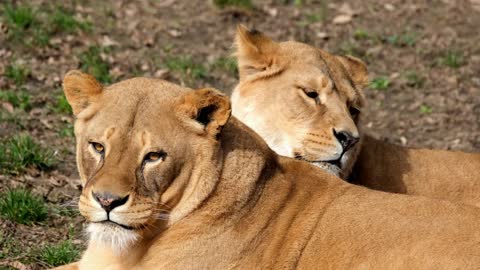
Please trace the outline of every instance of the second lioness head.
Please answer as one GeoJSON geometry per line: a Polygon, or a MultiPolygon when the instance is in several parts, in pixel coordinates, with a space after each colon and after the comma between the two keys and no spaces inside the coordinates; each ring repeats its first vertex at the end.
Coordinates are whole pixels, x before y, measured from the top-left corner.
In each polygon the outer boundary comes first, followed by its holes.
{"type": "Polygon", "coordinates": [[[234,115],[252,128],[264,138],[272,149],[279,154],[311,162],[337,175],[344,177],[349,173],[358,152],[360,135],[357,126],[358,116],[364,104],[362,89],[368,82],[368,76],[365,64],[359,59],[349,56],[337,56],[312,46],[294,41],[276,42],[260,32],[239,26],[237,30],[236,45],[240,76],[240,81],[232,95],[232,107],[234,115]]]}

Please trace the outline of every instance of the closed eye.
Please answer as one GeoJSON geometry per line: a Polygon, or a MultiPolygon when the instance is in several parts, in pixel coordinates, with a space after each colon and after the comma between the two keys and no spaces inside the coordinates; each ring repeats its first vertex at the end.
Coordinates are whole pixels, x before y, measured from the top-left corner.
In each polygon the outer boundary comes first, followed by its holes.
{"type": "Polygon", "coordinates": [[[318,97],[319,97],[318,92],[314,89],[303,87],[297,87],[302,90],[306,96],[310,98],[316,100],[314,101],[319,102],[318,97]]]}

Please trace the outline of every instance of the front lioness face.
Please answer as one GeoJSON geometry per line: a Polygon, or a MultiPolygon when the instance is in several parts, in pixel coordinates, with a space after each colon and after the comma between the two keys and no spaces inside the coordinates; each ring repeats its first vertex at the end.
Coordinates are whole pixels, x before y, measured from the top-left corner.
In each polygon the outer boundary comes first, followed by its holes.
{"type": "Polygon", "coordinates": [[[88,231],[92,241],[108,245],[117,250],[121,250],[139,240],[153,236],[175,219],[179,219],[185,210],[183,194],[188,188],[190,175],[200,163],[195,157],[199,156],[207,157],[217,149],[216,134],[230,114],[229,107],[220,99],[215,91],[209,90],[187,91],[176,86],[165,82],[139,78],[126,81],[104,88],[90,76],[76,71],[67,74],[64,81],[65,93],[77,117],[75,125],[75,133],[77,141],[77,162],[83,186],[83,190],[79,202],[79,210],[89,223],[88,231]],[[222,117],[212,124],[209,123],[222,106],[227,106],[222,117]],[[206,104],[198,104],[196,95],[213,95],[206,104]],[[213,108],[203,114],[200,122],[195,120],[203,107],[213,108]]]}
{"type": "Polygon", "coordinates": [[[282,155],[304,160],[314,163],[338,175],[345,176],[349,171],[358,150],[359,132],[356,125],[363,100],[361,89],[367,80],[366,66],[358,59],[347,56],[335,56],[308,45],[295,42],[286,42],[276,43],[258,31],[250,31],[240,26],[237,35],[237,52],[240,74],[240,82],[232,96],[233,114],[260,134],[274,151],[282,155]]]}

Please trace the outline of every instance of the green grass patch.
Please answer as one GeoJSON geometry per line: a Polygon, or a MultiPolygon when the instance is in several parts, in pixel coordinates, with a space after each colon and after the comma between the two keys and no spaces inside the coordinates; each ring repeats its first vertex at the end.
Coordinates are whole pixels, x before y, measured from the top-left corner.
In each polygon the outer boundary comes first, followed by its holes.
{"type": "Polygon", "coordinates": [[[75,33],[79,31],[90,31],[92,27],[91,23],[78,19],[74,16],[74,12],[67,9],[60,4],[41,5],[37,10],[28,5],[9,5],[5,6],[3,14],[5,18],[10,30],[8,34],[9,39],[18,43],[17,45],[25,45],[29,47],[41,47],[48,46],[51,37],[56,34],[61,33],[75,33]]]}
{"type": "Polygon", "coordinates": [[[52,108],[54,112],[68,114],[72,114],[72,109],[65,96],[63,92],[61,94],[57,95],[56,99],[55,104],[52,108]]]}
{"type": "Polygon", "coordinates": [[[392,35],[387,37],[386,40],[389,44],[400,47],[411,47],[415,45],[418,39],[418,35],[417,35],[413,33],[402,33],[404,34],[396,35],[392,35]]]}
{"type": "Polygon", "coordinates": [[[384,77],[376,77],[378,78],[374,78],[370,83],[369,87],[376,90],[387,90],[390,85],[390,81],[388,78],[384,77]]]}
{"type": "Polygon", "coordinates": [[[75,203],[72,202],[71,204],[56,205],[50,208],[51,213],[54,214],[61,216],[70,217],[75,217],[79,215],[80,214],[78,208],[76,207],[77,205],[76,201],[75,203]],[[74,205],[76,206],[74,208],[73,204],[74,205]]]}
{"type": "MultiPolygon", "coordinates": [[[[23,252],[24,252],[20,246],[19,248],[18,242],[14,238],[9,235],[7,235],[4,231],[0,230],[0,260],[2,259],[13,258],[18,256],[23,252]]],[[[15,269],[13,268],[2,268],[0,265],[0,269],[15,269]]]]}
{"type": "Polygon", "coordinates": [[[53,245],[47,245],[40,251],[38,255],[38,259],[46,264],[50,267],[55,267],[67,264],[75,261],[79,258],[80,254],[80,249],[76,246],[69,240],[65,240],[53,245]]]}
{"type": "Polygon", "coordinates": [[[411,87],[419,88],[423,87],[423,86],[425,82],[425,78],[418,74],[417,72],[413,71],[409,71],[404,74],[404,75],[407,82],[407,85],[411,87]]]}
{"type": "Polygon", "coordinates": [[[448,66],[452,68],[458,68],[465,64],[464,58],[461,52],[449,51],[441,58],[440,62],[444,65],[448,66]]]}
{"type": "Polygon", "coordinates": [[[72,124],[69,123],[67,124],[59,130],[59,133],[60,137],[74,137],[74,129],[72,124]]]}
{"type": "Polygon", "coordinates": [[[323,21],[325,16],[324,15],[322,12],[316,12],[308,14],[307,14],[305,18],[307,23],[314,23],[318,22],[323,21]]]}
{"type": "Polygon", "coordinates": [[[86,31],[91,31],[91,24],[88,22],[82,21],[75,18],[73,13],[61,7],[57,7],[53,13],[51,17],[51,24],[56,32],[60,32],[73,33],[79,30],[86,31]]]}
{"type": "Polygon", "coordinates": [[[420,112],[426,114],[428,114],[432,112],[433,110],[430,106],[426,105],[421,105],[420,108],[420,112]]]}
{"type": "Polygon", "coordinates": [[[354,33],[354,38],[358,40],[366,40],[371,38],[372,36],[369,32],[363,29],[356,29],[354,33]]]}
{"type": "Polygon", "coordinates": [[[18,86],[19,86],[25,83],[27,79],[30,74],[30,70],[22,65],[18,64],[13,64],[11,65],[7,65],[5,71],[5,76],[13,81],[18,86]]]}
{"type": "MultiPolygon", "coordinates": [[[[0,109],[0,122],[9,123],[10,123],[17,126],[17,127],[21,129],[25,129],[27,124],[26,115],[20,111],[18,111],[11,113],[0,109]]],[[[5,153],[0,153],[0,174],[2,171],[2,156],[5,156],[5,153]]],[[[3,149],[0,141],[0,151],[3,151],[3,149]]]]}
{"type": "Polygon", "coordinates": [[[54,160],[52,151],[43,147],[35,142],[29,135],[24,134],[22,135],[17,135],[6,140],[0,141],[0,172],[10,174],[19,174],[24,172],[29,167],[34,167],[40,170],[45,170],[50,169],[53,165],[54,160]]]}
{"type": "Polygon", "coordinates": [[[29,6],[16,6],[8,5],[4,7],[4,15],[9,26],[14,30],[25,30],[32,26],[32,25],[36,20],[35,11],[29,6]]]}
{"type": "Polygon", "coordinates": [[[4,218],[17,223],[29,225],[43,221],[47,218],[48,212],[47,208],[43,199],[38,196],[33,194],[28,190],[21,188],[8,190],[0,195],[0,215],[4,218]]]}
{"type": "Polygon", "coordinates": [[[167,68],[171,71],[180,74],[183,80],[189,81],[207,77],[207,72],[206,68],[202,65],[195,62],[189,57],[172,57],[166,60],[166,64],[167,68]]]}
{"type": "Polygon", "coordinates": [[[251,0],[213,0],[214,5],[220,8],[231,7],[237,7],[246,8],[248,9],[253,8],[253,4],[251,0]]]}
{"type": "Polygon", "coordinates": [[[107,62],[102,59],[101,54],[107,52],[106,50],[100,47],[96,46],[90,46],[86,51],[82,53],[79,57],[81,64],[81,69],[86,72],[94,76],[98,80],[103,83],[111,83],[112,79],[109,73],[109,66],[107,62]]]}
{"type": "Polygon", "coordinates": [[[337,50],[339,54],[356,56],[357,57],[365,59],[366,57],[366,51],[355,42],[352,42],[346,41],[341,43],[337,50]]]}
{"type": "Polygon", "coordinates": [[[235,58],[231,57],[219,57],[212,63],[212,67],[215,69],[219,69],[225,71],[231,75],[233,76],[237,76],[238,72],[237,62],[235,58]]]}
{"type": "Polygon", "coordinates": [[[11,104],[16,108],[18,108],[22,110],[28,110],[32,108],[31,101],[31,96],[23,89],[18,89],[14,91],[12,90],[8,91],[6,90],[0,90],[0,100],[7,102],[11,104]]]}

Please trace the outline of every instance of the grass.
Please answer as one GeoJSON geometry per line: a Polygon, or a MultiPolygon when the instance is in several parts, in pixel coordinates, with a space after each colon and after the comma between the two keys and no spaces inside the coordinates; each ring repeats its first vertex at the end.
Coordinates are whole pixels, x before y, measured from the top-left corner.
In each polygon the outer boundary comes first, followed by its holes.
{"type": "Polygon", "coordinates": [[[372,38],[372,35],[367,31],[363,29],[356,29],[354,33],[354,38],[358,40],[366,40],[372,38]]]}
{"type": "Polygon", "coordinates": [[[29,225],[43,221],[47,218],[48,212],[44,200],[38,196],[33,194],[28,190],[21,188],[8,190],[0,195],[0,215],[4,218],[17,223],[29,225]]]}
{"type": "Polygon", "coordinates": [[[25,30],[29,28],[34,23],[36,19],[35,15],[35,11],[29,6],[15,6],[7,5],[4,9],[4,15],[9,26],[15,30],[25,30]]]}
{"type": "Polygon", "coordinates": [[[428,114],[432,112],[433,110],[430,106],[426,105],[421,105],[420,108],[420,112],[426,114],[428,114]]]}
{"type": "Polygon", "coordinates": [[[90,46],[86,51],[79,55],[79,57],[81,64],[81,69],[86,72],[94,76],[98,80],[103,83],[111,83],[112,79],[109,73],[109,64],[102,59],[101,54],[107,52],[103,48],[96,46],[90,46]]]}
{"type": "Polygon", "coordinates": [[[50,208],[50,209],[52,213],[60,216],[71,217],[75,217],[79,215],[80,214],[78,208],[71,205],[68,205],[64,204],[62,205],[56,205],[50,208]]]}
{"type": "MultiPolygon", "coordinates": [[[[24,252],[24,250],[20,247],[18,242],[14,238],[9,235],[7,235],[5,231],[0,230],[0,260],[2,259],[13,258],[18,256],[24,252]]],[[[13,268],[3,268],[0,265],[0,269],[15,269],[13,268]]]]}
{"type": "Polygon", "coordinates": [[[462,53],[453,51],[449,51],[441,58],[440,62],[444,65],[448,66],[452,68],[458,68],[462,66],[465,62],[462,53]]]}
{"type": "Polygon", "coordinates": [[[34,43],[35,44],[41,47],[45,47],[45,46],[49,45],[51,34],[49,33],[44,29],[40,27],[33,29],[33,33],[32,35],[34,43]]]}
{"type": "Polygon", "coordinates": [[[220,8],[231,7],[231,6],[236,7],[249,8],[247,9],[253,8],[253,4],[251,0],[213,0],[214,5],[220,8]]]}
{"type": "MultiPolygon", "coordinates": [[[[0,122],[6,123],[10,123],[22,129],[25,129],[27,120],[24,113],[17,111],[13,113],[5,112],[7,111],[0,110],[0,122]]],[[[2,171],[2,160],[4,159],[5,153],[1,152],[0,153],[0,174],[2,171]]],[[[3,150],[2,146],[0,141],[0,151],[4,151],[3,150]]]]}
{"type": "Polygon", "coordinates": [[[413,71],[409,71],[404,74],[408,86],[416,88],[422,88],[425,82],[425,78],[418,74],[417,72],[413,71]]]}
{"type": "Polygon", "coordinates": [[[37,9],[33,9],[30,5],[7,5],[4,9],[4,16],[8,25],[10,30],[8,36],[11,39],[17,41],[21,45],[26,45],[32,48],[48,46],[51,37],[56,34],[63,33],[75,33],[79,31],[91,31],[91,23],[74,18],[74,12],[66,9],[59,4],[52,4],[54,5],[41,6],[37,9]]]}
{"type": "Polygon", "coordinates": [[[22,110],[27,110],[31,109],[32,106],[30,100],[31,102],[31,97],[25,90],[21,89],[18,89],[15,91],[0,90],[0,100],[3,101],[7,102],[11,104],[16,108],[18,108],[22,110]]]}
{"type": "Polygon", "coordinates": [[[218,57],[212,64],[213,69],[218,69],[226,71],[228,73],[233,76],[237,76],[238,72],[238,69],[236,59],[232,57],[218,57]]]}
{"type": "Polygon", "coordinates": [[[390,81],[388,78],[384,77],[377,77],[372,80],[369,86],[371,88],[377,90],[387,90],[390,85],[390,81]]]}
{"type": "Polygon", "coordinates": [[[38,12],[28,5],[18,6],[7,5],[4,10],[4,15],[11,31],[9,31],[8,37],[18,41],[22,44],[30,45],[32,41],[36,44],[42,46],[48,44],[50,37],[46,34],[44,29],[37,17],[38,12]]]}
{"type": "Polygon", "coordinates": [[[404,34],[396,35],[392,35],[387,37],[386,40],[389,44],[400,47],[411,47],[415,45],[417,41],[418,37],[416,34],[412,33],[402,33],[404,34]]]}
{"type": "Polygon", "coordinates": [[[60,137],[74,137],[74,129],[72,124],[69,123],[63,127],[59,130],[59,133],[60,137]]]}
{"type": "Polygon", "coordinates": [[[206,68],[202,65],[194,62],[190,57],[172,57],[166,60],[166,65],[169,70],[173,72],[179,73],[183,80],[192,81],[198,79],[207,77],[207,72],[206,68]]]}
{"type": "Polygon", "coordinates": [[[91,30],[91,24],[87,22],[81,21],[77,19],[73,16],[73,12],[71,12],[61,7],[57,7],[51,17],[51,23],[57,33],[58,32],[74,33],[78,30],[89,31],[91,30]]]}
{"type": "Polygon", "coordinates": [[[26,82],[27,79],[30,74],[30,70],[22,65],[18,64],[10,64],[12,65],[7,65],[5,71],[5,76],[13,81],[17,86],[21,85],[26,82]]]}
{"type": "Polygon", "coordinates": [[[57,95],[55,104],[52,108],[54,112],[68,114],[72,114],[72,109],[65,96],[63,92],[61,94],[57,95]]]}
{"type": "Polygon", "coordinates": [[[345,41],[340,44],[340,45],[337,50],[339,54],[356,56],[365,60],[367,56],[366,53],[365,49],[359,46],[356,42],[345,41]]]}
{"type": "Polygon", "coordinates": [[[46,264],[50,267],[55,267],[66,264],[76,261],[79,257],[80,253],[80,249],[76,246],[69,240],[65,240],[53,245],[47,245],[40,251],[38,255],[38,259],[46,264]]]}
{"type": "Polygon", "coordinates": [[[313,23],[323,21],[325,16],[324,15],[322,12],[314,12],[316,13],[311,13],[306,15],[306,22],[309,23],[313,23]]]}
{"type": "Polygon", "coordinates": [[[28,135],[22,134],[24,135],[17,135],[6,140],[0,141],[0,173],[15,174],[23,173],[29,167],[34,167],[40,170],[45,170],[50,169],[53,165],[54,158],[53,157],[53,153],[48,149],[44,148],[38,144],[28,135]]]}

